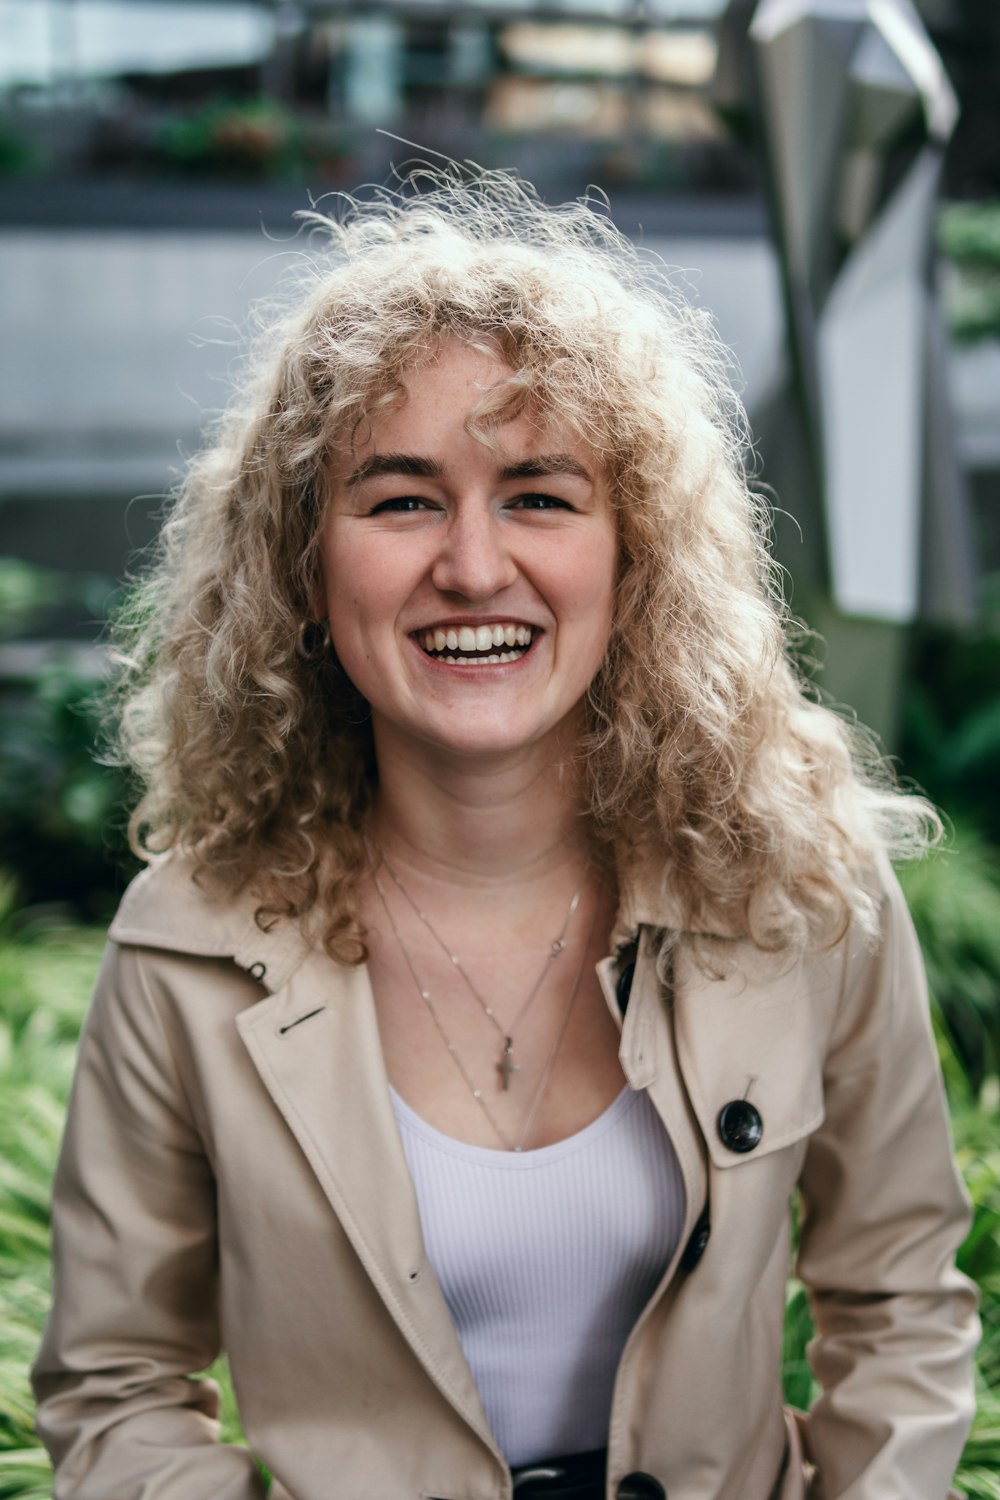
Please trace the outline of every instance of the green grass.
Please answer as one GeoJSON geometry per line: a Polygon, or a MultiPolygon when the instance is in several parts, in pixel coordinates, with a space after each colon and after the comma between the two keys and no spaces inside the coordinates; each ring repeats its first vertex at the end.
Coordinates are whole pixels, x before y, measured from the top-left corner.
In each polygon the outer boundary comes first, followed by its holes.
{"type": "MultiPolygon", "coordinates": [[[[11,915],[12,892],[0,885],[0,1500],[51,1500],[49,1466],[35,1436],[28,1368],[38,1343],[49,1297],[48,1239],[49,1189],[72,1071],[77,1034],[104,941],[102,931],[41,921],[25,926],[11,915]]],[[[939,1047],[951,1099],[957,1156],[974,1205],[974,1225],[959,1262],[981,1288],[984,1337],[978,1358],[979,1410],[956,1481],[972,1500],[1000,1500],[1000,1150],[998,1070],[1000,1051],[1000,884],[995,855],[964,835],[957,848],[906,874],[905,884],[925,950],[932,990],[937,1001],[939,1047]]],[[[805,1351],[812,1331],[804,1289],[794,1280],[789,1286],[783,1359],[786,1394],[793,1404],[806,1407],[816,1391],[805,1351]]],[[[224,1440],[242,1441],[238,1418],[224,1361],[210,1372],[221,1384],[224,1440]]]]}

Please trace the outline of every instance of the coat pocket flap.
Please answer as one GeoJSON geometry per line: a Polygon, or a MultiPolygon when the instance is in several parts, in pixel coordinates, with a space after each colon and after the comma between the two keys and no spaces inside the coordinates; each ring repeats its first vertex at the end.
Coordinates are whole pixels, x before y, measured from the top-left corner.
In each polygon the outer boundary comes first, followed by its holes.
{"type": "Polygon", "coordinates": [[[708,978],[687,955],[677,965],[675,981],[675,1021],[679,1059],[688,1093],[714,1166],[725,1169],[760,1159],[813,1133],[824,1119],[822,1064],[830,998],[827,985],[801,963],[781,971],[772,962],[756,957],[720,978],[708,978]]]}

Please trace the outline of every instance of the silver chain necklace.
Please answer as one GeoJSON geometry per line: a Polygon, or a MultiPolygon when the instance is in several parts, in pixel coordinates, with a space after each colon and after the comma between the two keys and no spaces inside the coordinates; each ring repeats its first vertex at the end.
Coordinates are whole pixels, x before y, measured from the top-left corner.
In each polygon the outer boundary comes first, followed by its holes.
{"type": "Polygon", "coordinates": [[[522,1071],[513,1059],[513,1042],[514,1034],[540,990],[548,972],[549,965],[557,959],[566,948],[566,933],[581,900],[582,888],[577,890],[571,901],[560,931],[551,944],[540,972],[532,988],[513,1021],[506,1027],[498,1020],[493,1009],[478,990],[457,956],[436,930],[427,915],[420,907],[383,854],[382,863],[402,895],[458,972],[487,1017],[500,1034],[502,1041],[502,1052],[495,1070],[500,1074],[502,1090],[508,1091],[512,1074],[522,1071]]]}
{"type": "MultiPolygon", "coordinates": [[[[388,903],[385,891],[377,872],[373,872],[373,881],[391,927],[411,976],[432,1020],[467,1087],[505,1148],[513,1153],[523,1151],[554,1066],[577,996],[592,938],[596,911],[583,947],[566,1007],[552,1048],[519,1132],[513,1138],[499,1125],[481,1090],[474,1082],[446,1031],[434,1005],[430,992],[421,980],[388,903]]],[[[509,1075],[499,1063],[503,1089],[508,1087],[509,1075]]],[[[511,1038],[505,1038],[505,1060],[510,1061],[507,1047],[511,1038]]],[[[528,1000],[532,999],[540,986],[540,979],[528,1000]]],[[[578,903],[579,897],[577,892],[570,915],[578,903]]],[[[521,1013],[527,1008],[527,1001],[521,1013]]]]}

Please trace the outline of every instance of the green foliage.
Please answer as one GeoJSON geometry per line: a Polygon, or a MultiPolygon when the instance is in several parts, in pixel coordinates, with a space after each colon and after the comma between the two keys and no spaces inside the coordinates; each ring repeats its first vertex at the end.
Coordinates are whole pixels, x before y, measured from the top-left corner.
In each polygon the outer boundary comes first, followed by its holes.
{"type": "MultiPolygon", "coordinates": [[[[38,1346],[50,1296],[49,1251],[49,1196],[81,1021],[105,941],[103,929],[19,921],[13,911],[13,881],[0,879],[0,1500],[51,1500],[51,1478],[48,1460],[33,1431],[33,1403],[27,1372],[38,1346]]],[[[220,1387],[223,1441],[243,1441],[226,1363],[220,1359],[208,1373],[220,1387]]]]}
{"type": "Polygon", "coordinates": [[[939,243],[943,253],[954,265],[955,273],[951,283],[946,286],[946,302],[952,331],[958,339],[969,341],[984,337],[1000,335],[1000,203],[995,202],[952,203],[942,209],[939,220],[939,243]]]}
{"type": "Polygon", "coordinates": [[[28,176],[35,172],[42,164],[42,155],[37,146],[23,129],[16,129],[6,124],[0,124],[0,179],[28,176]]]}
{"type": "Polygon", "coordinates": [[[65,594],[66,585],[60,576],[50,570],[33,567],[16,559],[0,558],[0,639],[9,639],[36,625],[44,611],[61,603],[65,594]]]}
{"type": "Polygon", "coordinates": [[[992,1095],[986,1102],[995,1104],[996,1079],[1000,1076],[1000,854],[966,826],[958,826],[948,845],[917,865],[901,867],[898,873],[920,938],[930,989],[943,1028],[958,1064],[950,1081],[953,1091],[966,1086],[977,1099],[987,1090],[992,1095]]]}
{"type": "Polygon", "coordinates": [[[987,1104],[994,1100],[1000,1064],[1000,791],[1000,578],[987,580],[981,619],[974,629],[961,631],[925,625],[917,631],[913,646],[901,757],[909,775],[956,820],[947,847],[927,861],[899,871],[923,946],[931,991],[956,1062],[953,1093],[966,1082],[976,1098],[987,1092],[987,1104]]]}
{"type": "Polygon", "coordinates": [[[27,1373],[38,1342],[49,1299],[48,1242],[49,1194],[82,1010],[93,979],[103,941],[99,932],[82,929],[50,929],[40,924],[17,932],[12,912],[13,884],[9,879],[0,886],[0,1292],[0,1500],[47,1500],[51,1493],[49,1467],[33,1432],[33,1404],[27,1373]]]}
{"type": "Polygon", "coordinates": [[[807,1355],[808,1344],[815,1334],[805,1286],[793,1276],[788,1282],[782,1349],[782,1376],[786,1403],[800,1410],[807,1410],[819,1391],[818,1383],[813,1376],[807,1355]]]}
{"type": "MultiPolygon", "coordinates": [[[[127,850],[124,810],[131,793],[124,773],[96,763],[93,749],[98,733],[100,679],[84,666],[68,645],[48,652],[42,665],[28,677],[0,681],[0,842],[6,867],[15,873],[24,904],[66,902],[87,919],[105,915],[135,864],[127,850]]],[[[12,641],[44,624],[51,611],[73,605],[97,614],[108,606],[113,592],[106,580],[90,576],[73,579],[11,559],[0,559],[0,641],[12,641]]]]}
{"type": "Polygon", "coordinates": [[[1000,844],[1000,686],[1000,578],[991,577],[985,587],[980,620],[973,629],[962,630],[924,625],[915,631],[908,677],[901,755],[908,774],[954,817],[970,821],[995,843],[1000,844]]]}
{"type": "Polygon", "coordinates": [[[981,1293],[982,1340],[977,1356],[977,1412],[955,1481],[971,1500],[1000,1500],[1000,1140],[996,1074],[992,1074],[987,1091],[991,1096],[988,1108],[976,1097],[943,1033],[938,1035],[943,1067],[949,1086],[957,1159],[973,1206],[973,1226],[958,1256],[958,1267],[975,1281],[981,1293]]]}
{"type": "Polygon", "coordinates": [[[209,104],[186,116],[171,121],[164,131],[160,151],[164,164],[187,173],[252,178],[296,178],[302,165],[302,131],[294,115],[273,99],[260,98],[247,100],[220,100],[209,104]]]}

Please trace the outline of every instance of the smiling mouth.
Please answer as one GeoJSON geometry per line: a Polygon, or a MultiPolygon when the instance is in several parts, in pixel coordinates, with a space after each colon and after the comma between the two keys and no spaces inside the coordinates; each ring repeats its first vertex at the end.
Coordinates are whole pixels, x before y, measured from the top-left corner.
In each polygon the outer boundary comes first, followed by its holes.
{"type": "Polygon", "coordinates": [[[459,665],[490,664],[505,664],[517,661],[530,649],[534,634],[533,628],[523,624],[492,623],[475,626],[441,627],[415,632],[415,638],[424,652],[435,659],[459,665]]]}

